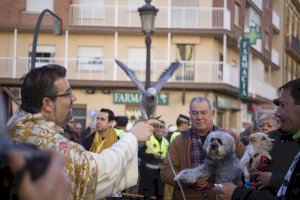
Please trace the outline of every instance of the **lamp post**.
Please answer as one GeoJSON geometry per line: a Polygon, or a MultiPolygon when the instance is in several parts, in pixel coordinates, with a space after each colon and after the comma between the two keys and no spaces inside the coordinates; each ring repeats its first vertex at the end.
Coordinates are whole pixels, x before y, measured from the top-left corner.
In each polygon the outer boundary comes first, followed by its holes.
{"type": "Polygon", "coordinates": [[[155,18],[158,11],[159,10],[154,7],[156,6],[151,5],[151,0],[145,0],[146,4],[138,9],[139,14],[140,13],[142,29],[144,33],[146,36],[145,40],[146,46],[146,87],[144,88],[148,89],[150,87],[151,77],[150,63],[151,43],[151,35],[154,31],[155,18]]]}
{"type": "Polygon", "coordinates": [[[40,14],[36,25],[35,28],[33,41],[31,55],[31,69],[33,69],[35,68],[36,56],[36,49],[38,36],[40,28],[40,25],[43,17],[46,12],[50,13],[54,18],[54,24],[53,22],[54,28],[54,34],[57,35],[61,35],[62,33],[62,20],[54,13],[48,9],[44,9],[40,14]]]}

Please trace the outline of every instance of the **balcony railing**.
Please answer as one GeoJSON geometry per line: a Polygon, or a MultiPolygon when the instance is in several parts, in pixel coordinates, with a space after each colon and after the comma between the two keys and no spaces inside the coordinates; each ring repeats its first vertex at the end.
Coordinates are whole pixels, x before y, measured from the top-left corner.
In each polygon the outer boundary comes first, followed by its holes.
{"type": "MultiPolygon", "coordinates": [[[[36,66],[40,66],[40,64],[58,64],[63,65],[68,62],[67,67],[68,72],[67,75],[70,80],[98,80],[121,81],[129,81],[129,79],[125,73],[116,65],[113,59],[98,59],[96,63],[94,59],[84,58],[68,58],[68,59],[53,57],[55,58],[36,58],[36,66]]],[[[210,61],[206,62],[182,62],[182,67],[178,69],[168,82],[195,83],[225,83],[239,88],[239,68],[228,64],[224,65],[223,62],[215,62],[210,61]]],[[[0,57],[0,78],[21,78],[30,68],[30,58],[26,57],[18,57],[15,62],[17,68],[13,68],[14,59],[11,57],[0,57]]],[[[270,99],[276,98],[276,89],[267,83],[258,79],[254,76],[250,76],[249,81],[249,92],[270,99]]],[[[145,80],[145,62],[140,60],[130,61],[123,59],[119,59],[134,70],[137,76],[141,81],[145,80]]],[[[156,81],[169,64],[167,61],[161,61],[158,60],[151,62],[151,73],[152,81],[156,81]]]]}
{"type": "Polygon", "coordinates": [[[272,62],[277,65],[279,66],[279,55],[278,51],[272,48],[271,57],[272,62]]]}
{"type": "MultiPolygon", "coordinates": [[[[175,28],[182,29],[180,28],[203,29],[230,29],[230,11],[224,8],[204,7],[158,7],[159,11],[157,15],[155,28],[175,28]]],[[[132,6],[119,6],[101,5],[73,4],[70,7],[70,23],[74,26],[100,26],[123,27],[141,27],[140,17],[136,7],[132,6]]]]}
{"type": "Polygon", "coordinates": [[[280,29],[280,19],[277,13],[273,10],[272,13],[272,23],[279,31],[280,29]]]}
{"type": "Polygon", "coordinates": [[[276,92],[276,88],[271,85],[268,83],[264,81],[258,79],[254,76],[250,75],[249,78],[249,92],[250,92],[256,95],[261,95],[259,96],[265,97],[271,100],[275,99],[277,97],[276,92]]]}

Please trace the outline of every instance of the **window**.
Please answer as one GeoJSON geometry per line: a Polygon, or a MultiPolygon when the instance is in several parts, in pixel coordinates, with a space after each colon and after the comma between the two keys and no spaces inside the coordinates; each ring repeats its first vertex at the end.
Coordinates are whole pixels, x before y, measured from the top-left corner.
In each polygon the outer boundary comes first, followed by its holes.
{"type": "MultiPolygon", "coordinates": [[[[144,48],[128,48],[128,65],[132,70],[137,71],[145,71],[146,69],[146,49],[144,48]]],[[[151,49],[151,59],[149,60],[153,60],[153,49],[151,49]]]]}
{"type": "Polygon", "coordinates": [[[175,72],[176,76],[176,80],[194,80],[195,74],[194,75],[195,69],[195,61],[194,63],[195,57],[195,45],[193,44],[177,44],[176,53],[176,58],[180,63],[181,61],[182,65],[181,69],[180,69],[175,72]]]}
{"type": "Polygon", "coordinates": [[[83,128],[83,130],[86,126],[86,105],[74,105],[72,109],[72,112],[74,120],[75,123],[80,122],[83,128]]]}
{"type": "Polygon", "coordinates": [[[223,59],[223,55],[221,52],[219,56],[219,63],[220,61],[219,65],[218,74],[219,79],[221,79],[222,81],[223,77],[223,66],[224,64],[223,59]]]}
{"type": "Polygon", "coordinates": [[[265,45],[264,45],[266,50],[270,50],[269,41],[269,35],[266,31],[265,34],[264,41],[265,45]]]}
{"type": "Polygon", "coordinates": [[[261,24],[261,18],[259,14],[253,9],[251,9],[250,24],[250,26],[259,26],[260,28],[261,24]]]}
{"type": "Polygon", "coordinates": [[[78,65],[78,70],[85,71],[99,71],[103,70],[103,65],[104,49],[101,47],[79,47],[78,50],[78,60],[77,67],[78,65]]]}
{"type": "Polygon", "coordinates": [[[43,11],[44,9],[48,9],[52,11],[53,11],[54,4],[54,0],[27,0],[26,3],[26,11],[29,12],[39,13],[43,11]]]}
{"type": "Polygon", "coordinates": [[[271,67],[272,66],[268,65],[264,67],[264,81],[266,82],[270,82],[271,80],[271,67]]]}
{"type": "MultiPolygon", "coordinates": [[[[38,45],[36,49],[36,61],[35,66],[36,68],[41,67],[48,64],[52,64],[55,63],[54,56],[55,58],[55,46],[49,45],[38,45]]],[[[31,57],[32,45],[30,45],[29,48],[30,48],[29,53],[29,57],[31,57]]],[[[29,66],[31,66],[31,60],[29,60],[29,66]]]]}
{"type": "Polygon", "coordinates": [[[237,4],[235,4],[234,9],[234,25],[238,26],[239,28],[240,26],[240,6],[237,4]]]}

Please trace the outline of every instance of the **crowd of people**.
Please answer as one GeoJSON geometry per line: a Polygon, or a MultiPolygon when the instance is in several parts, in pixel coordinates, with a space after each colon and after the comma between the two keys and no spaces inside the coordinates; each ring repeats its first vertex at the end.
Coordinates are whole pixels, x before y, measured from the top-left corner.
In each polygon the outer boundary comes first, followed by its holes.
{"type": "MultiPolygon", "coordinates": [[[[300,130],[300,78],[293,80],[278,88],[278,98],[273,101],[277,108],[276,112],[261,115],[256,123],[239,134],[235,129],[228,131],[214,125],[215,110],[210,100],[205,97],[194,97],[189,104],[189,116],[179,114],[175,125],[166,126],[165,121],[154,119],[139,122],[129,130],[125,129],[129,118],[114,115],[113,109],[102,108],[97,115],[96,126],[83,130],[81,123],[75,123],[72,114],[72,104],[78,99],[73,93],[66,76],[66,69],[58,65],[50,65],[31,70],[23,79],[21,90],[22,104],[8,122],[9,134],[14,144],[24,142],[33,144],[44,150],[50,159],[50,165],[44,175],[36,182],[30,180],[28,173],[24,175],[19,186],[19,196],[23,199],[40,199],[44,198],[59,199],[81,199],[124,198],[121,192],[133,186],[138,185],[132,192],[140,195],[144,199],[248,199],[300,199],[300,150],[299,146],[300,130]],[[238,185],[230,182],[217,185],[207,177],[201,177],[193,184],[174,181],[174,177],[182,170],[196,167],[204,163],[207,155],[203,145],[208,135],[215,130],[227,131],[233,138],[235,145],[235,153],[238,158],[242,157],[248,145],[247,137],[256,132],[261,132],[265,133],[274,140],[270,154],[272,158],[268,164],[267,171],[262,171],[252,175],[256,179],[255,187],[246,187],[243,183],[243,178],[238,185]],[[55,196],[49,194],[55,192],[55,196]]],[[[13,173],[20,171],[24,166],[24,159],[15,153],[10,156],[9,164],[13,173]]]]}

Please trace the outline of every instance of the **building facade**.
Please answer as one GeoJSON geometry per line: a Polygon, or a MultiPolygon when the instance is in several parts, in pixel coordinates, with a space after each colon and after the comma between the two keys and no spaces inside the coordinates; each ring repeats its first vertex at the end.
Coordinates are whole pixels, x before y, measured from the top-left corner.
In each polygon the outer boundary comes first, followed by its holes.
{"type": "MultiPolygon", "coordinates": [[[[215,120],[217,125],[224,128],[234,127],[240,130],[251,120],[251,105],[271,102],[276,96],[276,88],[283,83],[283,49],[284,40],[282,16],[284,15],[284,2],[280,0],[185,0],[155,0],[151,2],[159,9],[155,24],[155,32],[152,37],[151,56],[151,81],[155,82],[171,61],[178,60],[182,63],[182,67],[178,69],[161,91],[157,113],[168,125],[173,124],[180,113],[188,115],[188,103],[195,96],[207,96],[213,103],[217,110],[215,120]],[[244,33],[249,31],[251,26],[255,26],[261,31],[263,38],[257,40],[256,44],[251,45],[249,59],[249,97],[243,102],[238,98],[239,86],[239,43],[244,33]]],[[[145,1],[137,0],[30,0],[1,0],[0,8],[0,82],[11,89],[18,96],[21,77],[30,69],[33,32],[39,14],[43,9],[48,8],[57,14],[63,20],[63,35],[57,36],[52,33],[53,19],[51,15],[46,14],[43,20],[38,40],[36,59],[36,67],[51,63],[55,63],[65,66],[68,71],[68,77],[75,93],[78,97],[74,111],[75,118],[85,124],[95,121],[95,114],[100,108],[105,107],[111,108],[117,115],[128,115],[131,123],[140,118],[138,101],[140,97],[136,88],[126,75],[114,62],[116,58],[127,64],[141,80],[145,80],[145,38],[141,30],[141,23],[137,8],[143,5],[145,1]]]]}
{"type": "Polygon", "coordinates": [[[285,27],[284,25],[285,31],[285,42],[284,75],[284,80],[287,81],[300,77],[300,1],[298,0],[289,0],[285,1],[285,27]]]}

